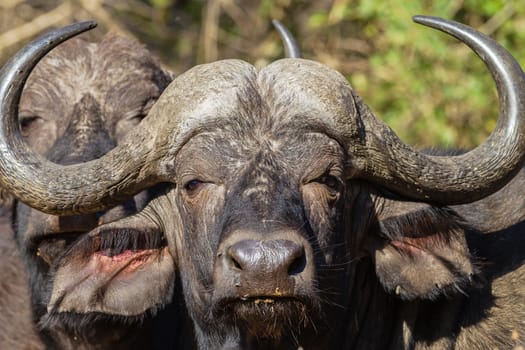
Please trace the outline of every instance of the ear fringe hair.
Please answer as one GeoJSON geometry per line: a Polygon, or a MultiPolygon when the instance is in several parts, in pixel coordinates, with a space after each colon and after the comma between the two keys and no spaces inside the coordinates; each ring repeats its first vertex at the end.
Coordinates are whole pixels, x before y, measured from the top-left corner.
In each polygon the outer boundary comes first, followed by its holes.
{"type": "Polygon", "coordinates": [[[0,210],[4,208],[10,208],[13,206],[14,202],[14,197],[9,191],[4,188],[0,187],[0,210]]]}

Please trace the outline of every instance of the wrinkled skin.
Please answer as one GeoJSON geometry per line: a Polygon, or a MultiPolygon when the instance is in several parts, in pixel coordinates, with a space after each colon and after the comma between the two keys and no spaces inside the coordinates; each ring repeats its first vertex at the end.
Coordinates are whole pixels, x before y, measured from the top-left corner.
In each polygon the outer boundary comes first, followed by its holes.
{"type": "MultiPolygon", "coordinates": [[[[174,306],[167,307],[165,311],[157,311],[169,304],[174,294],[174,275],[172,258],[167,259],[162,236],[140,222],[135,222],[117,232],[108,232],[102,237],[96,237],[99,247],[98,252],[85,234],[101,224],[123,218],[140,210],[155,193],[154,188],[108,211],[87,215],[61,217],[44,214],[7,198],[4,208],[12,208],[16,234],[22,257],[28,271],[33,319],[43,344],[51,348],[135,348],[152,347],[155,343],[170,347],[174,340],[171,332],[165,337],[155,334],[165,332],[158,320],[164,320],[173,329],[176,325],[174,306]],[[55,306],[56,297],[62,301],[60,307],[55,306]]],[[[171,78],[142,46],[132,40],[110,35],[98,43],[89,43],[81,39],[74,39],[54,50],[33,71],[22,94],[19,116],[23,136],[34,150],[59,164],[73,164],[98,158],[118,144],[129,130],[140,123],[171,78]]],[[[2,293],[12,297],[13,292],[6,288],[20,288],[19,299],[20,310],[28,310],[23,274],[19,274],[20,281],[3,287],[2,293]]],[[[12,329],[29,334],[33,323],[21,311],[16,318],[25,319],[26,329],[19,327],[12,329]]],[[[7,263],[11,266],[23,266],[17,255],[7,263]]],[[[0,238],[12,247],[11,238],[4,235],[0,238]]],[[[26,346],[36,347],[26,335],[26,346]]],[[[11,258],[2,254],[3,261],[11,258]]],[[[14,321],[6,319],[1,324],[14,321]]]]}
{"type": "MultiPolygon", "coordinates": [[[[298,97],[301,81],[280,79],[286,70],[279,61],[259,72],[244,63],[233,61],[226,63],[236,67],[231,86],[226,86],[194,112],[196,126],[207,118],[218,118],[219,124],[208,123],[188,138],[169,164],[175,184],[147,206],[140,216],[164,232],[180,273],[187,307],[194,322],[200,348],[292,349],[301,346],[307,349],[396,349],[401,348],[436,349],[508,348],[521,343],[515,336],[524,330],[525,310],[515,307],[525,302],[523,283],[525,277],[522,225],[518,224],[499,236],[482,235],[469,228],[479,223],[465,221],[450,208],[415,202],[363,181],[346,178],[345,170],[350,159],[338,141],[311,119],[319,113],[329,113],[315,93],[308,90],[298,97]],[[223,101],[218,108],[215,101],[223,101]]],[[[152,112],[169,115],[172,111],[170,93],[177,90],[170,86],[152,112]]],[[[193,73],[203,79],[217,67],[197,67],[193,73]]],[[[360,100],[353,101],[355,110],[366,111],[360,100]]],[[[117,221],[102,228],[117,229],[122,224],[117,221]]]]}

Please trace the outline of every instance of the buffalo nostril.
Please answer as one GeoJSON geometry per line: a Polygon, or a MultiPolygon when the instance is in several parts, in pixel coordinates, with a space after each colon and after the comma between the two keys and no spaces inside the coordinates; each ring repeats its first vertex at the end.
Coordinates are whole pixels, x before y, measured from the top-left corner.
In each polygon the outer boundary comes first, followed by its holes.
{"type": "Polygon", "coordinates": [[[288,275],[296,275],[304,271],[304,270],[306,266],[306,257],[304,253],[304,249],[302,249],[302,254],[300,254],[300,256],[295,257],[291,262],[288,269],[288,275]]]}
{"type": "Polygon", "coordinates": [[[273,249],[280,252],[281,256],[281,262],[282,268],[286,270],[288,276],[296,275],[300,273],[305,270],[306,264],[306,257],[304,247],[303,245],[290,240],[275,240],[270,243],[273,249]]]}
{"type": "Polygon", "coordinates": [[[243,269],[240,263],[233,257],[231,257],[231,260],[232,264],[236,269],[241,270],[243,269]]]}
{"type": "Polygon", "coordinates": [[[228,248],[227,252],[225,257],[228,265],[233,269],[241,271],[247,269],[249,270],[254,258],[256,254],[256,241],[249,240],[245,240],[236,243],[228,248]]]}

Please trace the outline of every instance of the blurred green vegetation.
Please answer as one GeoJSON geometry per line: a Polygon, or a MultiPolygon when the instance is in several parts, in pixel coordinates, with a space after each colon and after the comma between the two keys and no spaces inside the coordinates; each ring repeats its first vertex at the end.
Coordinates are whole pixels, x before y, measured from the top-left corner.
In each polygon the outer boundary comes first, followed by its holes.
{"type": "Polygon", "coordinates": [[[144,43],[169,67],[176,72],[181,72],[196,64],[224,58],[242,58],[260,67],[282,56],[283,50],[278,36],[271,25],[271,19],[278,19],[292,31],[300,43],[304,57],[322,62],[342,72],[372,109],[392,127],[403,140],[418,147],[442,146],[467,148],[479,144],[490,133],[496,122],[498,110],[494,84],[482,63],[469,49],[446,35],[413,23],[411,17],[417,14],[433,15],[466,23],[491,36],[504,46],[521,62],[525,62],[525,7],[517,0],[383,1],[349,0],[269,0],[247,1],[223,0],[199,1],[163,0],[72,0],[68,1],[36,0],[2,0],[0,7],[0,64],[32,37],[48,28],[86,19],[96,19],[101,27],[88,35],[95,39],[110,30],[132,36],[144,43]]]}

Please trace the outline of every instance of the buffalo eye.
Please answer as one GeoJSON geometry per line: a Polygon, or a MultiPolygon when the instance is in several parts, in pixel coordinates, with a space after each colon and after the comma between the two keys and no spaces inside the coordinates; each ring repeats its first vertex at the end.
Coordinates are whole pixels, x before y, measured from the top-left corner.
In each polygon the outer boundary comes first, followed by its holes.
{"type": "Polygon", "coordinates": [[[134,124],[135,125],[139,124],[146,116],[146,114],[142,113],[141,113],[134,115],[131,119],[130,117],[130,122],[134,124]]]}
{"type": "Polygon", "coordinates": [[[202,186],[203,182],[197,179],[192,179],[184,184],[184,189],[189,195],[193,195],[197,193],[198,191],[202,186]]]}
{"type": "Polygon", "coordinates": [[[145,113],[139,111],[135,111],[132,115],[130,112],[130,115],[117,121],[115,129],[115,136],[116,140],[122,140],[127,133],[133,128],[139,124],[146,115],[145,113]]]}
{"type": "Polygon", "coordinates": [[[336,177],[328,174],[324,174],[324,175],[314,180],[314,181],[327,187],[332,194],[335,194],[340,191],[342,185],[340,180],[336,177]]]}
{"type": "Polygon", "coordinates": [[[28,137],[31,132],[35,129],[36,129],[38,124],[42,121],[41,117],[34,115],[30,115],[32,116],[20,116],[19,119],[20,126],[21,132],[23,137],[28,137]]]}
{"type": "Polygon", "coordinates": [[[139,113],[137,113],[131,118],[130,118],[134,123],[135,121],[135,125],[141,122],[147,115],[158,98],[158,96],[156,96],[148,99],[144,102],[139,113]]]}

